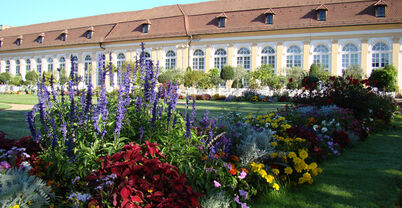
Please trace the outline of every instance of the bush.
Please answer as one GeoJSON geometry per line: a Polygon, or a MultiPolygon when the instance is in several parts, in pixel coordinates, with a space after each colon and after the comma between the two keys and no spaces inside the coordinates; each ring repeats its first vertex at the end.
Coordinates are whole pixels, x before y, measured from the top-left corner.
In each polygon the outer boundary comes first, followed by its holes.
{"type": "Polygon", "coordinates": [[[158,77],[158,82],[161,83],[165,83],[169,82],[174,83],[181,84],[183,77],[181,74],[182,74],[179,70],[175,69],[177,70],[168,70],[164,72],[161,73],[158,77]]]}
{"type": "Polygon", "coordinates": [[[62,85],[66,84],[69,80],[68,76],[66,75],[66,71],[64,67],[60,70],[59,77],[59,84],[62,85]]]}
{"type": "Polygon", "coordinates": [[[23,84],[22,77],[18,75],[15,76],[11,78],[9,83],[10,85],[21,86],[23,84]]]}
{"type": "Polygon", "coordinates": [[[220,76],[220,72],[218,68],[213,68],[209,70],[208,74],[210,81],[210,82],[212,86],[217,87],[221,84],[223,83],[223,82],[220,76]]]}
{"type": "Polygon", "coordinates": [[[305,73],[304,73],[303,69],[302,69],[298,67],[293,67],[295,68],[290,68],[286,69],[286,77],[287,81],[288,81],[286,85],[287,89],[293,90],[295,89],[299,89],[302,87],[301,84],[302,79],[305,77],[305,73]]]}
{"type": "Polygon", "coordinates": [[[350,65],[349,67],[343,70],[343,72],[342,72],[344,77],[349,77],[347,76],[359,79],[362,79],[364,74],[363,71],[363,69],[359,66],[361,65],[350,65]]]}
{"type": "Polygon", "coordinates": [[[392,74],[387,70],[385,69],[376,69],[378,70],[373,70],[369,78],[369,82],[371,86],[376,87],[380,90],[386,91],[389,92],[394,91],[396,90],[394,78],[392,74]]]}
{"type": "Polygon", "coordinates": [[[312,64],[310,68],[309,74],[310,76],[314,76],[318,78],[318,79],[323,81],[328,80],[329,76],[330,78],[330,74],[329,72],[325,70],[323,66],[319,64],[312,64]]]}
{"type": "Polygon", "coordinates": [[[183,83],[185,87],[197,87],[199,83],[199,82],[202,78],[204,76],[204,72],[203,71],[193,70],[194,71],[189,71],[185,72],[183,79],[183,83]]]}
{"type": "Polygon", "coordinates": [[[6,83],[10,80],[11,76],[8,72],[4,72],[0,74],[0,82],[1,84],[5,84],[6,83]]]}
{"type": "Polygon", "coordinates": [[[223,67],[220,74],[221,79],[226,81],[229,80],[233,80],[235,76],[234,72],[234,68],[231,66],[227,65],[223,67]]]}
{"type": "MultiPolygon", "coordinates": [[[[37,84],[36,83],[38,80],[38,74],[33,70],[31,70],[27,72],[25,76],[25,80],[29,82],[30,86],[31,85],[37,84]]],[[[61,75],[60,78],[61,80],[61,75]]]]}

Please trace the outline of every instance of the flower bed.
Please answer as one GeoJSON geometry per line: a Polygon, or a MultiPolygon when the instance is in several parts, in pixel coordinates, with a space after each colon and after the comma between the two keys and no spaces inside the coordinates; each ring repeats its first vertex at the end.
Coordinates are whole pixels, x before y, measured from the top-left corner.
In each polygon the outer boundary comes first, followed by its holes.
{"type": "MultiPolygon", "coordinates": [[[[65,94],[51,86],[50,92],[44,85],[44,81],[38,85],[39,102],[26,117],[32,136],[13,143],[0,133],[1,165],[0,183],[5,184],[4,177],[12,173],[32,177],[23,180],[35,181],[30,183],[34,190],[40,189],[44,192],[39,195],[17,187],[5,195],[0,195],[7,203],[6,207],[23,206],[35,203],[58,207],[221,207],[248,207],[247,203],[257,196],[269,191],[278,191],[289,185],[294,186],[314,183],[314,179],[323,171],[318,164],[327,158],[339,155],[349,147],[364,139],[374,129],[370,118],[387,123],[394,112],[393,108],[380,109],[384,116],[373,110],[361,117],[357,109],[335,103],[287,107],[277,112],[264,115],[244,115],[232,113],[216,118],[210,118],[207,110],[201,120],[195,121],[196,99],[219,99],[219,95],[186,96],[186,111],[182,114],[175,110],[178,98],[178,85],[171,83],[157,87],[158,69],[141,57],[138,66],[124,71],[116,71],[121,80],[118,92],[106,93],[104,78],[112,74],[112,67],[98,66],[102,85],[97,95],[97,104],[92,103],[93,90],[90,82],[86,90],[78,91],[78,78],[72,75],[65,94]],[[15,200],[15,196],[28,196],[36,198],[21,197],[15,200]]],[[[368,101],[375,99],[385,102],[386,98],[371,93],[368,101]]],[[[261,99],[251,92],[243,97],[261,99]]],[[[315,97],[311,94],[309,99],[317,100],[329,98],[315,97]]]]}

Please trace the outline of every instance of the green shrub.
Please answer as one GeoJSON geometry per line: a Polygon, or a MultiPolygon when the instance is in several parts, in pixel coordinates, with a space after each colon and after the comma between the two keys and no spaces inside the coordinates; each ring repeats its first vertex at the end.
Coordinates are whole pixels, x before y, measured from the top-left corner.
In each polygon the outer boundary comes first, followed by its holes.
{"type": "Polygon", "coordinates": [[[159,83],[163,83],[172,82],[180,84],[182,81],[183,77],[180,71],[176,69],[172,70],[168,70],[161,73],[158,77],[158,81],[159,83]]]}
{"type": "Polygon", "coordinates": [[[330,74],[329,72],[325,70],[323,66],[319,64],[312,64],[310,68],[309,75],[312,76],[316,77],[320,80],[328,80],[329,76],[330,78],[330,74]]]}
{"type": "Polygon", "coordinates": [[[363,69],[358,65],[352,65],[347,68],[343,70],[343,76],[345,77],[349,76],[350,78],[350,76],[354,78],[361,79],[362,79],[364,72],[363,74],[363,69]]]}
{"type": "MultiPolygon", "coordinates": [[[[35,71],[31,70],[27,72],[25,76],[25,80],[29,82],[29,84],[36,84],[36,83],[38,80],[38,75],[35,71]]],[[[65,68],[61,69],[64,70],[64,69],[65,68]]],[[[60,78],[61,80],[61,75],[60,78]]]]}
{"type": "Polygon", "coordinates": [[[292,90],[301,88],[301,82],[304,77],[305,77],[305,73],[302,69],[298,67],[293,67],[295,68],[290,68],[286,69],[286,79],[288,82],[286,85],[287,89],[291,89],[292,90]]]}
{"type": "Polygon", "coordinates": [[[18,75],[17,75],[13,77],[11,77],[9,84],[17,86],[21,86],[23,84],[22,77],[18,75]]]}
{"type": "Polygon", "coordinates": [[[51,189],[40,179],[30,175],[28,171],[21,168],[20,169],[12,168],[8,170],[3,174],[0,174],[0,205],[3,207],[12,207],[17,204],[22,208],[35,207],[39,208],[45,206],[49,204],[50,200],[53,196],[51,193],[51,189]]]}
{"type": "Polygon", "coordinates": [[[383,90],[388,92],[395,91],[396,89],[394,79],[391,72],[388,71],[384,69],[376,69],[378,70],[373,70],[369,78],[369,82],[371,86],[376,87],[380,90],[383,90]]]}
{"type": "Polygon", "coordinates": [[[213,68],[209,70],[208,75],[212,86],[217,87],[221,84],[223,84],[223,81],[220,76],[220,72],[218,68],[213,68]]]}
{"type": "Polygon", "coordinates": [[[4,72],[0,74],[0,83],[3,84],[7,83],[7,81],[9,81],[11,77],[11,76],[8,72],[4,72]]]}
{"type": "Polygon", "coordinates": [[[220,74],[221,79],[226,81],[229,80],[233,80],[235,75],[234,72],[234,68],[231,66],[227,65],[223,67],[220,74]]]}
{"type": "Polygon", "coordinates": [[[204,76],[204,72],[203,71],[193,70],[194,71],[189,71],[185,72],[184,76],[183,81],[184,86],[189,87],[197,87],[197,86],[199,82],[202,78],[204,76]]]}

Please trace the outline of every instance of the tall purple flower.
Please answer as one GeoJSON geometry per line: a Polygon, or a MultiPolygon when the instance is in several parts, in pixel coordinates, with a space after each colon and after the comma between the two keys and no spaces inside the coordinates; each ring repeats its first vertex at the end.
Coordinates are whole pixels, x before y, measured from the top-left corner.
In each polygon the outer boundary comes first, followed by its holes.
{"type": "Polygon", "coordinates": [[[141,112],[142,106],[142,97],[138,96],[136,99],[135,103],[136,105],[136,110],[137,108],[136,112],[141,112]]]}
{"type": "Polygon", "coordinates": [[[196,105],[195,96],[193,96],[192,111],[190,120],[193,125],[195,117],[196,109],[196,105]]]}
{"type": "Polygon", "coordinates": [[[112,64],[112,54],[110,51],[109,56],[109,62],[108,66],[109,72],[110,86],[114,86],[114,76],[112,64]]]}

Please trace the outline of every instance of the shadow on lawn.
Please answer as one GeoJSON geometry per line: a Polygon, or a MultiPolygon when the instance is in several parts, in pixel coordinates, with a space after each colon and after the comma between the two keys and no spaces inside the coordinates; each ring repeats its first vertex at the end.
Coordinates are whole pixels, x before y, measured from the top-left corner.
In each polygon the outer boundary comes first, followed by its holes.
{"type": "Polygon", "coordinates": [[[3,131],[8,134],[7,138],[14,139],[20,139],[21,137],[30,135],[30,132],[26,124],[25,119],[25,113],[29,111],[22,111],[0,110],[0,130],[3,131]]]}

